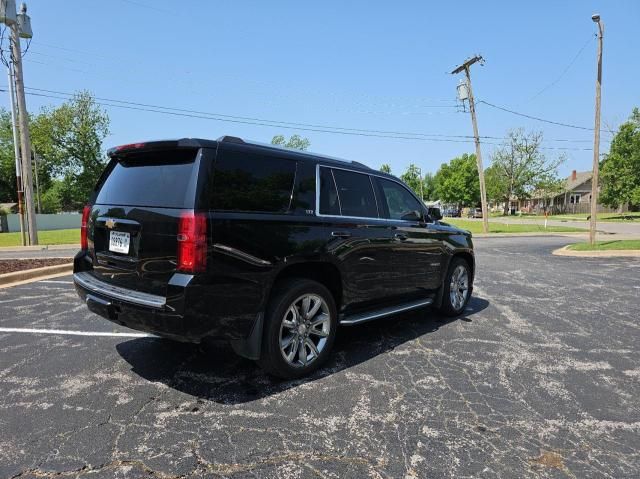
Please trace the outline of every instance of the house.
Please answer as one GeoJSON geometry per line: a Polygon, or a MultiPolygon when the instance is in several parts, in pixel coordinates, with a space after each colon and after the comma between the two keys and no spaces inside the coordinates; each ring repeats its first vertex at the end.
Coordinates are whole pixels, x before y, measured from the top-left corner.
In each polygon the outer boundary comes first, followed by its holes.
{"type": "Polygon", "coordinates": [[[592,182],[591,180],[593,175],[592,171],[580,172],[573,170],[571,175],[566,179],[565,186],[565,191],[561,194],[553,198],[552,206],[564,212],[581,212],[579,205],[584,204],[590,205],[592,189],[592,182]]]}
{"type": "MultiPolygon", "coordinates": [[[[569,213],[573,214],[580,213],[590,213],[590,206],[592,190],[592,171],[586,171],[580,172],[573,170],[570,176],[566,178],[562,192],[552,197],[546,197],[539,193],[532,195],[532,198],[525,200],[519,201],[519,209],[524,212],[529,213],[540,213],[547,210],[552,214],[556,214],[569,213]]],[[[613,212],[614,210],[610,209],[598,204],[598,212],[613,212]]],[[[616,210],[621,212],[624,208],[620,210],[616,210]]]]}

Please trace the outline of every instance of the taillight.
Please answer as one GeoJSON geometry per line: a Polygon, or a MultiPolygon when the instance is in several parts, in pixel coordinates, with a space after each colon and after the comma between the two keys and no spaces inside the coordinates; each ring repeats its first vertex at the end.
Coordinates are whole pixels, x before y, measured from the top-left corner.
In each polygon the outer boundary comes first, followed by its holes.
{"type": "Polygon", "coordinates": [[[192,273],[198,272],[202,272],[206,270],[207,241],[207,215],[188,211],[182,214],[179,220],[177,240],[178,241],[177,260],[177,271],[192,273]]]}
{"type": "Polygon", "coordinates": [[[82,215],[81,226],[81,250],[88,250],[87,226],[89,219],[91,211],[91,205],[85,205],[83,209],[82,215]]]}

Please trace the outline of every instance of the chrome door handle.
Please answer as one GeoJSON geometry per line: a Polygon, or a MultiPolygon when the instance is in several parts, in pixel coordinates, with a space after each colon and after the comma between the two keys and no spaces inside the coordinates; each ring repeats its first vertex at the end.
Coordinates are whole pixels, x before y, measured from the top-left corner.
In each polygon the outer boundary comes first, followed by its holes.
{"type": "Polygon", "coordinates": [[[335,237],[344,238],[348,238],[352,236],[351,233],[347,232],[335,231],[333,232],[331,232],[331,236],[335,237]]]}
{"type": "Polygon", "coordinates": [[[406,234],[402,233],[397,233],[393,236],[397,239],[401,241],[405,241],[409,238],[408,237],[406,234]]]}

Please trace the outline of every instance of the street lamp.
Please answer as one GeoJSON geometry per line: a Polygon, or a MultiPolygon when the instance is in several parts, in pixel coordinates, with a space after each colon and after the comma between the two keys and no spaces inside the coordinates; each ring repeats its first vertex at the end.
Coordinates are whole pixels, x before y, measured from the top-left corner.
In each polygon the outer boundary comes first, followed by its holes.
{"type": "Polygon", "coordinates": [[[596,226],[597,204],[599,177],[599,155],[600,133],[601,95],[602,67],[602,58],[603,36],[604,26],[600,19],[600,14],[595,14],[591,16],[592,21],[598,25],[598,35],[597,72],[596,86],[595,105],[594,141],[593,156],[593,164],[592,187],[590,210],[590,232],[589,237],[591,245],[594,245],[596,240],[596,226]]]}

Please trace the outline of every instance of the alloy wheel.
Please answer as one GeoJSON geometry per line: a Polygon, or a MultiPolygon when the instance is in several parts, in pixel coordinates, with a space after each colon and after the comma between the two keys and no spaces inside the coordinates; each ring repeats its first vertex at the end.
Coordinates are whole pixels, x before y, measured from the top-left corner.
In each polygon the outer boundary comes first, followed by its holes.
{"type": "Polygon", "coordinates": [[[319,357],[326,345],[330,332],[331,325],[329,308],[325,300],[317,294],[306,294],[297,298],[287,309],[280,326],[279,342],[281,353],[287,363],[295,367],[304,367],[315,361],[319,357]]]}
{"type": "Polygon", "coordinates": [[[469,290],[469,277],[467,269],[463,265],[459,265],[452,271],[450,286],[450,300],[452,307],[456,310],[460,310],[466,302],[469,290]]]}

